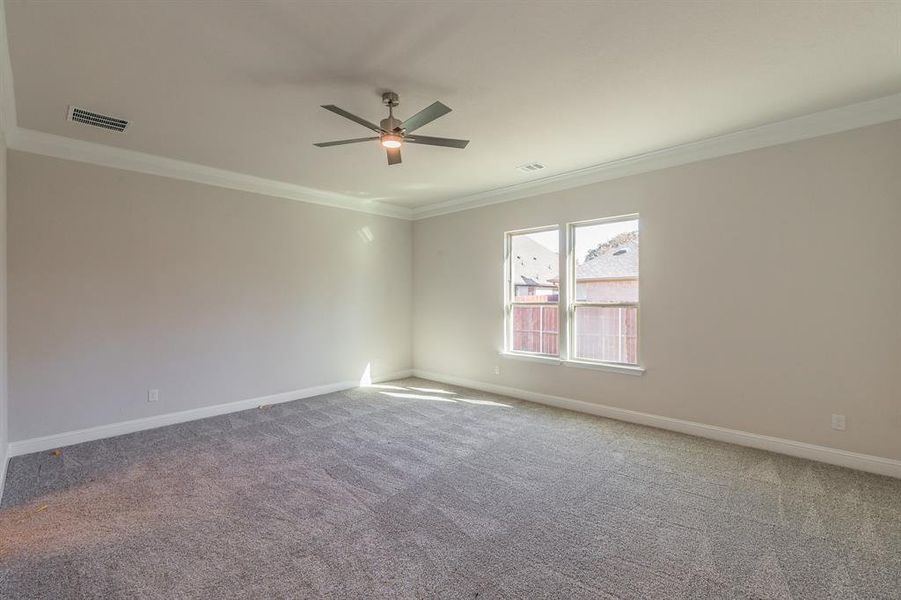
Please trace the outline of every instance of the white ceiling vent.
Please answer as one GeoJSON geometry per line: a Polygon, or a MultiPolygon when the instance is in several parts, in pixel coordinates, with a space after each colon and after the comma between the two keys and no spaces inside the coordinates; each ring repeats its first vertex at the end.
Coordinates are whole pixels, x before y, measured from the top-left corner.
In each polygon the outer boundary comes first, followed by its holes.
{"type": "Polygon", "coordinates": [[[528,173],[544,169],[545,165],[535,162],[520,165],[516,167],[519,171],[528,173]]]}
{"type": "Polygon", "coordinates": [[[69,106],[67,116],[67,120],[91,126],[118,132],[124,132],[130,122],[126,120],[90,111],[74,106],[69,106]]]}

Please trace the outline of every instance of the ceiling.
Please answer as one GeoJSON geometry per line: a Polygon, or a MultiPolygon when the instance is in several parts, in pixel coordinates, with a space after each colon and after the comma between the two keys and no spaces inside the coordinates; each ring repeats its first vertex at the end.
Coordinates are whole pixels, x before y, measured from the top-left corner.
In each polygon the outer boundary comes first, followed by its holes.
{"type": "Polygon", "coordinates": [[[358,199],[418,207],[822,110],[901,92],[901,2],[568,2],[183,2],[80,0],[33,2],[6,0],[6,12],[19,127],[110,145],[309,187],[358,199]],[[424,135],[472,139],[466,150],[406,145],[403,165],[389,167],[377,142],[320,149],[313,142],[368,136],[368,130],[319,108],[331,102],[374,122],[385,116],[379,93],[390,88],[400,94],[399,117],[406,118],[437,99],[455,111],[418,131],[424,135]],[[132,121],[125,135],[98,130],[65,121],[69,103],[132,121]],[[515,167],[536,160],[548,168],[528,175],[515,167]]]}

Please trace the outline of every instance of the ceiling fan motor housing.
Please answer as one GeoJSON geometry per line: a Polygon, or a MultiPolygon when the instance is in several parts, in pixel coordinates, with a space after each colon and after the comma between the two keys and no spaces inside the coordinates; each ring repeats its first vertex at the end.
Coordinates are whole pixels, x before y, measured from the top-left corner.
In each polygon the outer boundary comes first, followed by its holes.
{"type": "Polygon", "coordinates": [[[385,131],[396,131],[400,132],[402,129],[402,122],[392,115],[380,121],[380,127],[385,131]]]}

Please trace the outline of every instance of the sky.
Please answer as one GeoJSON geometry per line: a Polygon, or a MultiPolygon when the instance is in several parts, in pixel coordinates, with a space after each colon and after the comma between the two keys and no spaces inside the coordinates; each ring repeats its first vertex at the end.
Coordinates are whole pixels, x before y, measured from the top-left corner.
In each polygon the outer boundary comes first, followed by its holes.
{"type": "MultiPolygon", "coordinates": [[[[576,228],[575,250],[577,261],[581,263],[588,251],[609,240],[621,233],[638,230],[638,220],[630,220],[599,224],[576,228]]],[[[549,249],[555,252],[559,250],[557,230],[533,233],[529,235],[530,238],[549,249]]]]}

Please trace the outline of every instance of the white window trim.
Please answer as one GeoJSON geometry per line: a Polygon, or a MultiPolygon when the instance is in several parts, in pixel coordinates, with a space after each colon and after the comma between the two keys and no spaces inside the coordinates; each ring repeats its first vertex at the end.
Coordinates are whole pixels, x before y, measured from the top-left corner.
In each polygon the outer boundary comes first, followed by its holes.
{"type": "Polygon", "coordinates": [[[564,366],[569,367],[602,371],[640,376],[646,372],[645,368],[639,365],[623,364],[598,361],[570,360],[562,361],[564,366]]]}
{"type": "MultiPolygon", "coordinates": [[[[578,227],[632,220],[637,220],[641,228],[639,213],[621,215],[561,224],[506,231],[504,235],[504,349],[498,353],[500,357],[555,366],[562,366],[642,376],[646,370],[643,366],[642,357],[640,291],[638,303],[612,303],[576,302],[575,261],[573,255],[575,232],[578,227]],[[509,350],[512,343],[512,273],[512,237],[515,235],[557,230],[560,248],[558,254],[560,258],[558,307],[559,311],[558,356],[509,350]],[[574,345],[575,310],[577,306],[636,306],[637,312],[638,364],[607,362],[576,358],[574,345]]],[[[639,287],[641,281],[639,256],[639,287]]]]}
{"type": "Polygon", "coordinates": [[[499,357],[529,362],[535,362],[543,364],[555,365],[561,365],[564,361],[564,360],[556,356],[509,351],[502,351],[498,353],[499,357]]]}
{"type": "Polygon", "coordinates": [[[543,364],[551,366],[560,366],[625,374],[637,376],[643,375],[647,370],[641,366],[595,361],[587,361],[564,359],[553,356],[507,351],[501,351],[497,353],[501,358],[543,364]]]}
{"type": "MultiPolygon", "coordinates": [[[[566,323],[568,344],[566,351],[567,362],[583,368],[604,367],[600,370],[615,370],[619,372],[639,370],[643,374],[642,360],[640,290],[638,303],[615,303],[577,302],[576,295],[575,258],[572,254],[575,244],[575,233],[578,228],[588,226],[634,220],[638,221],[640,236],[641,221],[638,213],[627,214],[568,223],[566,225],[566,277],[567,285],[565,294],[566,304],[565,325],[566,323]],[[575,346],[575,311],[578,306],[634,306],[637,312],[636,319],[637,333],[637,360],[636,364],[605,361],[598,361],[576,357],[575,346]]],[[[640,253],[639,254],[639,289],[641,280],[640,253]]]]}

